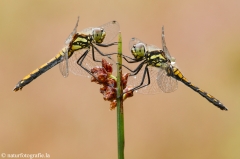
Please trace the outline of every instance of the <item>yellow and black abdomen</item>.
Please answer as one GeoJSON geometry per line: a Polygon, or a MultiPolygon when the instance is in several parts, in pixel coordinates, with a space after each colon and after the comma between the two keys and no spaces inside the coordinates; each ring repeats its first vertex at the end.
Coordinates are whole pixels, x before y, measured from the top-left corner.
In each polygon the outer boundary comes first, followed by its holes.
{"type": "Polygon", "coordinates": [[[13,91],[17,91],[22,89],[24,86],[28,84],[39,76],[43,73],[47,71],[62,61],[63,61],[63,50],[65,49],[61,50],[59,54],[58,54],[53,58],[49,61],[41,66],[35,70],[33,71],[22,79],[22,80],[19,81],[13,90],[13,91]]]}
{"type": "Polygon", "coordinates": [[[185,85],[189,87],[200,94],[202,96],[208,100],[210,102],[222,110],[228,110],[220,101],[211,95],[206,92],[195,86],[189,81],[185,78],[178,68],[175,67],[171,68],[171,72],[169,69],[168,71],[169,75],[180,81],[185,84],[185,85]]]}
{"type": "MultiPolygon", "coordinates": [[[[24,86],[28,84],[32,81],[38,77],[43,73],[47,71],[56,65],[63,61],[66,50],[69,47],[64,47],[57,55],[48,62],[44,64],[32,72],[28,75],[24,77],[21,81],[19,81],[13,90],[13,91],[17,91],[22,89],[24,86]]],[[[80,34],[79,33],[75,35],[75,37],[74,41],[69,44],[70,50],[69,48],[68,54],[68,58],[69,58],[73,55],[74,51],[75,51],[86,48],[90,48],[90,47],[92,40],[92,39],[90,35],[80,34]]]]}

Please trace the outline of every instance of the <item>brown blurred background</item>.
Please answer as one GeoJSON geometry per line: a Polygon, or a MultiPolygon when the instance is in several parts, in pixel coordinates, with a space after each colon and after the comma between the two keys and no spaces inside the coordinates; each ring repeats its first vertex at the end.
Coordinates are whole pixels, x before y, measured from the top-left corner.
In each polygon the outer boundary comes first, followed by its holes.
{"type": "Polygon", "coordinates": [[[177,64],[188,79],[204,90],[215,96],[229,108],[228,112],[221,111],[199,95],[184,85],[180,83],[177,91],[169,94],[147,95],[136,94],[124,103],[125,113],[125,158],[138,159],[174,159],[179,158],[210,159],[240,159],[240,110],[239,106],[240,80],[239,72],[240,52],[240,0],[219,1],[195,0],[175,1],[171,0],[165,1],[156,0],[142,1],[113,0],[71,1],[54,1],[0,0],[0,43],[1,53],[0,74],[1,78],[0,107],[0,153],[47,153],[51,155],[51,159],[97,158],[102,159],[117,158],[116,111],[109,111],[109,102],[104,101],[99,91],[99,85],[92,83],[86,78],[77,77],[72,74],[67,78],[62,77],[57,66],[47,72],[27,86],[20,92],[13,92],[12,90],[16,83],[29,73],[55,56],[64,45],[64,41],[72,30],[76,22],[77,16],[80,16],[78,31],[91,26],[97,26],[116,19],[120,24],[123,40],[123,53],[129,55],[128,42],[131,37],[136,37],[150,44],[154,44],[161,47],[161,28],[164,24],[167,44],[169,51],[177,60],[177,64]]]}

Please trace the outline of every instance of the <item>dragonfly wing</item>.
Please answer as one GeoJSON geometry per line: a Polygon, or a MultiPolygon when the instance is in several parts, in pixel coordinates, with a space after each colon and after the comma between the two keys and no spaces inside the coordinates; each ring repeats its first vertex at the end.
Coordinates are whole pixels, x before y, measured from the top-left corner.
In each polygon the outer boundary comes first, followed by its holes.
{"type": "MultiPolygon", "coordinates": [[[[72,73],[76,75],[86,77],[90,77],[91,75],[80,66],[77,62],[82,55],[83,55],[86,50],[87,49],[82,49],[78,51],[75,51],[71,57],[70,56],[69,63],[69,68],[72,73]]],[[[105,57],[95,54],[95,60],[100,61],[100,62],[95,62],[93,59],[91,50],[90,49],[84,60],[82,63],[82,66],[89,70],[90,72],[93,67],[99,66],[101,67],[102,65],[101,60],[102,62],[102,58],[105,58],[109,63],[113,64],[113,69],[116,69],[116,65],[114,61],[113,60],[108,58],[109,57],[105,57]]]]}
{"type": "Polygon", "coordinates": [[[65,54],[60,58],[62,58],[62,62],[60,64],[59,62],[59,67],[60,71],[63,76],[63,77],[67,77],[69,73],[68,64],[68,53],[67,49],[68,51],[67,47],[61,51],[65,54]]]}
{"type": "Polygon", "coordinates": [[[76,24],[73,30],[68,37],[65,42],[66,45],[68,45],[72,40],[74,36],[77,32],[78,23],[79,21],[79,16],[76,24]]]}
{"type": "Polygon", "coordinates": [[[92,32],[94,27],[89,27],[87,28],[86,28],[80,31],[79,34],[92,35],[92,32]]]}
{"type": "Polygon", "coordinates": [[[103,28],[106,33],[106,35],[102,44],[109,44],[118,34],[120,30],[120,27],[118,22],[116,21],[113,21],[109,22],[98,27],[90,27],[83,30],[78,33],[82,33],[86,35],[90,35],[94,34],[92,33],[94,28],[103,28]]]}
{"type": "Polygon", "coordinates": [[[138,39],[134,37],[130,39],[132,40],[129,41],[129,50],[131,51],[134,45],[140,43],[144,43],[145,45],[147,44],[138,39]]]}
{"type": "Polygon", "coordinates": [[[176,79],[170,76],[168,76],[166,70],[162,69],[160,69],[157,76],[157,83],[160,89],[165,93],[170,93],[175,91],[178,87],[178,83],[176,79]]]}
{"type": "MultiPolygon", "coordinates": [[[[150,76],[150,85],[144,87],[136,91],[137,93],[146,94],[156,94],[162,92],[161,89],[160,90],[157,83],[157,79],[158,69],[160,68],[148,67],[150,76]]],[[[131,87],[135,87],[138,86],[141,82],[143,77],[144,69],[142,68],[137,75],[133,76],[130,76],[127,84],[133,86],[131,87]]],[[[143,85],[147,84],[148,80],[147,78],[148,78],[146,74],[145,79],[143,85]]]]}
{"type": "Polygon", "coordinates": [[[130,52],[131,50],[135,44],[142,43],[145,45],[147,50],[145,51],[152,52],[150,51],[162,50],[160,48],[154,45],[149,44],[149,45],[139,39],[138,39],[134,37],[132,38],[131,39],[129,43],[129,48],[130,52]]]}
{"type": "Polygon", "coordinates": [[[147,51],[150,52],[154,51],[161,50],[160,48],[154,45],[150,45],[152,44],[148,45],[147,46],[147,51]]]}
{"type": "Polygon", "coordinates": [[[176,61],[174,59],[170,54],[166,46],[166,44],[164,32],[164,25],[162,28],[162,44],[163,50],[167,58],[173,62],[176,61]]]}
{"type": "Polygon", "coordinates": [[[104,39],[103,44],[109,44],[118,34],[120,30],[120,27],[118,22],[116,21],[111,21],[107,23],[100,26],[99,27],[104,29],[104,30],[106,33],[106,35],[104,39]]]}
{"type": "Polygon", "coordinates": [[[59,67],[61,74],[65,77],[67,77],[69,73],[68,62],[68,57],[69,59],[68,55],[69,45],[72,41],[74,36],[77,32],[78,23],[79,21],[79,16],[76,24],[73,30],[68,37],[65,42],[66,46],[62,51],[62,52],[64,55],[62,57],[63,60],[62,61],[59,65],[59,67]]]}
{"type": "MultiPolygon", "coordinates": [[[[75,75],[87,77],[89,76],[89,74],[77,64],[77,62],[82,55],[83,55],[86,50],[87,49],[80,49],[82,50],[75,51],[71,57],[69,59],[69,68],[71,72],[75,75]]],[[[88,61],[88,55],[85,59],[85,61],[88,61]]]]}

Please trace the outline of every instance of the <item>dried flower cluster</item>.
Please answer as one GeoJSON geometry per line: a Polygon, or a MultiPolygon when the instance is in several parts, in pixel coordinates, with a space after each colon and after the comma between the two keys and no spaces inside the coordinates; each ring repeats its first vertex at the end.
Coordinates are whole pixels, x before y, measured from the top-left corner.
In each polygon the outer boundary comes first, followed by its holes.
{"type": "MultiPolygon", "coordinates": [[[[100,67],[98,66],[91,69],[91,73],[95,76],[92,76],[91,81],[101,85],[103,86],[100,89],[100,93],[104,94],[103,95],[104,100],[110,101],[111,102],[110,106],[110,110],[112,110],[116,107],[117,103],[116,104],[117,92],[116,88],[117,86],[117,78],[114,76],[112,74],[113,69],[112,68],[112,64],[108,63],[105,59],[102,59],[102,67],[100,67]]],[[[127,86],[127,82],[129,74],[129,73],[122,75],[122,83],[124,91],[122,92],[125,92],[123,96],[123,101],[128,98],[133,96],[133,91],[131,91],[132,87],[131,86],[127,86]]]]}

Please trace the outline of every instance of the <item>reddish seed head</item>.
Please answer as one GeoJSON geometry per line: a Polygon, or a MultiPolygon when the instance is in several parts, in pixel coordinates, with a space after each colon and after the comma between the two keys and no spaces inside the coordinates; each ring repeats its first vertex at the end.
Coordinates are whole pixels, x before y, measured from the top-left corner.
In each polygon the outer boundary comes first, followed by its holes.
{"type": "Polygon", "coordinates": [[[108,63],[105,59],[102,59],[102,67],[106,69],[105,70],[109,73],[113,73],[111,72],[113,71],[112,64],[108,63]]]}
{"type": "MultiPolygon", "coordinates": [[[[103,95],[104,100],[110,101],[110,110],[112,110],[116,107],[117,103],[116,101],[117,91],[116,92],[117,83],[115,79],[111,78],[112,74],[112,64],[108,63],[105,59],[102,59],[102,67],[93,67],[95,68],[91,69],[91,73],[96,77],[92,77],[91,80],[92,82],[96,82],[97,84],[101,84],[102,86],[100,89],[100,93],[104,94],[103,95]]],[[[123,100],[125,100],[128,98],[133,96],[133,91],[128,91],[132,89],[132,87],[128,86],[127,87],[127,82],[129,74],[130,73],[127,73],[123,75],[121,80],[122,80],[123,87],[124,91],[123,100]]]]}
{"type": "Polygon", "coordinates": [[[116,89],[114,87],[106,86],[105,87],[107,88],[104,88],[105,90],[103,93],[104,98],[103,96],[104,100],[106,100],[111,101],[115,99],[116,99],[116,89]]]}
{"type": "Polygon", "coordinates": [[[104,94],[105,90],[106,92],[107,86],[104,86],[100,88],[100,93],[104,94]]]}
{"type": "Polygon", "coordinates": [[[109,77],[106,81],[106,85],[116,88],[117,84],[117,83],[114,79],[110,78],[109,77]]]}
{"type": "Polygon", "coordinates": [[[127,86],[123,91],[124,93],[123,100],[127,99],[128,98],[133,96],[132,86],[127,86]]]}
{"type": "Polygon", "coordinates": [[[116,108],[117,104],[116,100],[115,100],[111,102],[110,105],[110,110],[112,110],[116,108]]]}
{"type": "Polygon", "coordinates": [[[125,89],[127,85],[127,81],[130,74],[131,73],[125,73],[122,77],[123,90],[124,89],[125,89]]]}
{"type": "Polygon", "coordinates": [[[97,67],[93,67],[95,68],[91,69],[91,72],[95,77],[92,77],[91,81],[93,82],[97,82],[104,83],[107,79],[108,75],[107,71],[103,68],[97,67]],[[97,80],[95,79],[96,76],[97,80]]]}

